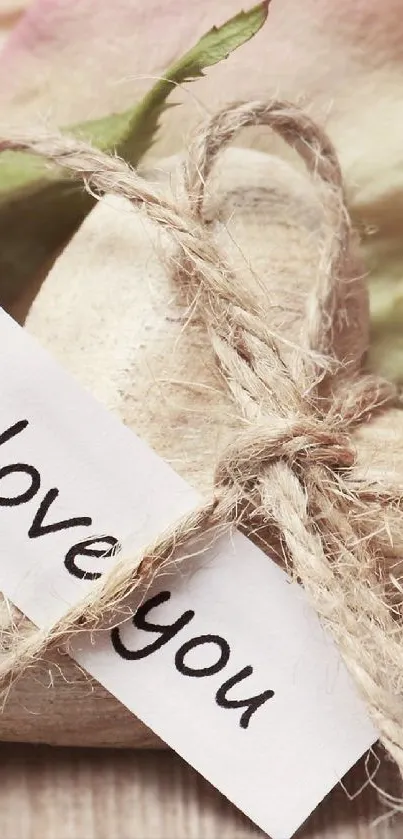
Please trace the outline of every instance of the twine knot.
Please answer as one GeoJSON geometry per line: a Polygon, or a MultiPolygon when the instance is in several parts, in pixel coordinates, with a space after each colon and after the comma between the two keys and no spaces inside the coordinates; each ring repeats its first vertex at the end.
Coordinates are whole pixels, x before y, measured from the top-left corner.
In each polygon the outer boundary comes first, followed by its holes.
{"type": "Polygon", "coordinates": [[[274,417],[263,425],[253,426],[242,432],[226,449],[218,463],[215,475],[215,483],[218,487],[232,485],[249,487],[256,477],[260,477],[270,464],[281,460],[286,462],[299,475],[312,464],[316,466],[321,465],[337,471],[350,469],[356,461],[356,450],[350,435],[346,432],[334,430],[327,419],[306,419],[288,420],[274,417]]]}

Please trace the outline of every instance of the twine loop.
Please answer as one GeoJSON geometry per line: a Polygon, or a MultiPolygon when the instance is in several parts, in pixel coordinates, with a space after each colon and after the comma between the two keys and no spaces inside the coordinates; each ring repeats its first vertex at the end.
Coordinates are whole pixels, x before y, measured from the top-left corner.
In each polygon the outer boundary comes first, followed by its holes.
{"type": "Polygon", "coordinates": [[[64,644],[74,631],[95,629],[140,585],[146,583],[184,548],[209,531],[213,538],[243,516],[242,523],[247,529],[249,516],[258,513],[264,526],[273,527],[280,540],[286,567],[303,585],[323,624],[332,634],[379,731],[381,740],[403,773],[403,611],[399,578],[388,570],[387,557],[403,554],[403,490],[389,485],[387,476],[356,477],[353,430],[395,402],[394,385],[359,370],[337,354],[335,343],[336,324],[348,321],[346,286],[351,290],[353,238],[337,155],[328,137],[306,113],[284,101],[238,103],[221,111],[199,132],[182,173],[185,201],[169,201],[123,161],[96,150],[83,141],[58,135],[16,135],[0,141],[0,150],[24,150],[50,159],[84,182],[93,194],[113,193],[123,196],[170,236],[173,246],[169,259],[174,281],[191,315],[202,323],[239,416],[243,429],[218,460],[212,497],[169,529],[138,558],[119,556],[108,571],[86,597],[49,630],[21,631],[11,652],[0,662],[0,686],[5,692],[13,681],[45,654],[50,645],[64,644]],[[307,296],[303,338],[286,358],[283,339],[270,330],[255,298],[254,289],[234,275],[216,245],[209,225],[204,222],[204,195],[216,158],[243,127],[259,124],[270,127],[297,150],[305,162],[321,198],[327,253],[307,296]]]}

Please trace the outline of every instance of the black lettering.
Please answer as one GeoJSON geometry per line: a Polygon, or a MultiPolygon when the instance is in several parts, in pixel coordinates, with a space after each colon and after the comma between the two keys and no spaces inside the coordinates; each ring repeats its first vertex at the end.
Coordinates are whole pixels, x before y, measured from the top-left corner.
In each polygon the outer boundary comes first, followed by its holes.
{"type": "Polygon", "coordinates": [[[2,445],[6,442],[11,439],[18,434],[28,426],[28,420],[21,420],[10,427],[0,435],[0,445],[2,445]]]}
{"type": "Polygon", "coordinates": [[[76,517],[46,525],[42,524],[49,509],[59,494],[59,490],[53,487],[45,496],[38,509],[28,533],[29,538],[36,538],[46,534],[59,531],[65,529],[81,526],[89,526],[93,523],[91,517],[76,517]]]}
{"type": "Polygon", "coordinates": [[[9,475],[15,473],[25,473],[30,479],[30,486],[22,493],[18,495],[10,497],[4,496],[0,496],[0,506],[6,507],[17,506],[27,502],[33,498],[40,488],[40,474],[35,468],[27,464],[20,463],[2,467],[0,470],[0,480],[9,475]]]}
{"type": "Polygon", "coordinates": [[[177,652],[175,658],[175,665],[177,669],[181,674],[194,677],[203,677],[213,675],[225,667],[228,662],[230,655],[230,648],[227,642],[221,637],[217,635],[206,634],[194,638],[183,644],[177,652]],[[204,644],[214,644],[219,647],[220,653],[220,657],[216,662],[209,666],[201,668],[192,668],[184,663],[185,656],[193,649],[204,644]]]}
{"type": "Polygon", "coordinates": [[[219,689],[216,694],[216,701],[219,706],[225,709],[246,707],[248,709],[241,714],[240,722],[240,726],[245,729],[248,727],[252,714],[267,701],[274,696],[274,690],[267,690],[258,695],[242,700],[233,700],[227,699],[227,694],[229,690],[237,684],[242,681],[253,673],[253,667],[247,666],[234,676],[228,679],[219,689]]]}
{"type": "Polygon", "coordinates": [[[64,562],[66,569],[74,576],[80,579],[90,580],[94,580],[98,579],[102,576],[102,572],[93,571],[89,572],[85,571],[77,565],[75,561],[78,556],[91,557],[102,557],[106,558],[114,555],[119,545],[118,540],[112,536],[106,536],[104,537],[94,537],[83,541],[73,546],[66,555],[64,562]],[[101,543],[105,543],[111,547],[107,548],[101,548],[89,547],[92,545],[96,545],[101,543]]]}
{"type": "Polygon", "coordinates": [[[138,609],[132,619],[134,626],[138,629],[148,632],[156,632],[160,633],[160,637],[150,644],[139,650],[130,650],[123,643],[120,636],[120,627],[113,628],[111,632],[111,638],[112,644],[116,652],[123,658],[127,660],[139,660],[146,657],[159,649],[168,642],[183,628],[192,620],[195,614],[193,610],[189,610],[185,612],[172,624],[164,625],[149,622],[146,618],[148,614],[152,609],[169,600],[171,596],[170,591],[164,591],[159,593],[143,603],[138,609]]]}

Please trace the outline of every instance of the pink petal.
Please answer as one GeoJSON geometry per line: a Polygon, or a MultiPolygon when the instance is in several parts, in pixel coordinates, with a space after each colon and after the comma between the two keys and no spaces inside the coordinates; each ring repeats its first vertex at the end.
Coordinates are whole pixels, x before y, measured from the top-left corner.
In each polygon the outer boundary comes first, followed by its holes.
{"type": "MultiPolygon", "coordinates": [[[[2,55],[0,67],[7,82],[0,91],[0,102],[10,115],[29,120],[43,115],[62,124],[82,120],[130,105],[148,83],[139,77],[160,74],[170,61],[192,45],[210,26],[221,22],[240,9],[240,0],[159,0],[63,0],[36,0],[12,35],[2,55]]],[[[326,108],[338,97],[337,109],[345,110],[357,98],[354,89],[355,80],[362,70],[372,73],[402,59],[403,19],[400,0],[338,0],[273,0],[268,24],[260,34],[223,65],[209,71],[208,78],[192,86],[190,96],[186,96],[188,113],[198,113],[192,98],[196,95],[210,109],[233,98],[278,93],[294,98],[303,96],[326,108]]],[[[171,115],[177,132],[183,122],[183,113],[171,115]]]]}
{"type": "MultiPolygon", "coordinates": [[[[339,150],[347,179],[360,205],[365,207],[377,192],[382,192],[392,170],[395,187],[397,169],[403,173],[403,115],[402,100],[403,22],[401,0],[307,0],[272,0],[268,23],[256,37],[221,64],[209,70],[206,77],[175,93],[173,99],[185,105],[170,110],[165,117],[165,124],[153,155],[168,155],[186,143],[191,128],[206,113],[236,98],[284,96],[308,105],[312,114],[325,123],[339,150]]],[[[251,2],[241,0],[115,0],[34,0],[0,56],[0,70],[7,83],[0,87],[0,121],[49,122],[68,125],[129,107],[164,69],[214,24],[219,24],[251,2]]],[[[257,146],[270,149],[274,143],[268,132],[260,131],[257,146]]]]}

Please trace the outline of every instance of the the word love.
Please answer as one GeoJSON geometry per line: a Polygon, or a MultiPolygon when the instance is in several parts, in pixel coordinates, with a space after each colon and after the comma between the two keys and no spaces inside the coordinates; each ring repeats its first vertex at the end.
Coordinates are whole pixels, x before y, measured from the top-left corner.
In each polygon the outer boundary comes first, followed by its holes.
{"type": "MultiPolygon", "coordinates": [[[[32,464],[19,461],[0,467],[0,508],[15,508],[29,503],[35,499],[36,506],[33,513],[32,523],[27,532],[28,540],[37,539],[61,531],[69,531],[79,527],[90,527],[93,521],[91,516],[73,516],[67,519],[58,519],[55,510],[60,492],[59,487],[52,487],[43,493],[42,488],[42,479],[39,469],[32,464]],[[19,490],[6,494],[2,488],[2,483],[12,476],[18,476],[19,490]]],[[[79,579],[92,580],[98,579],[103,575],[99,570],[85,571],[77,561],[80,556],[84,558],[106,558],[112,556],[119,547],[118,539],[111,535],[92,537],[73,544],[66,552],[63,560],[65,567],[69,573],[79,579]]],[[[19,435],[29,426],[28,420],[22,419],[0,434],[0,447],[19,435]]]]}

